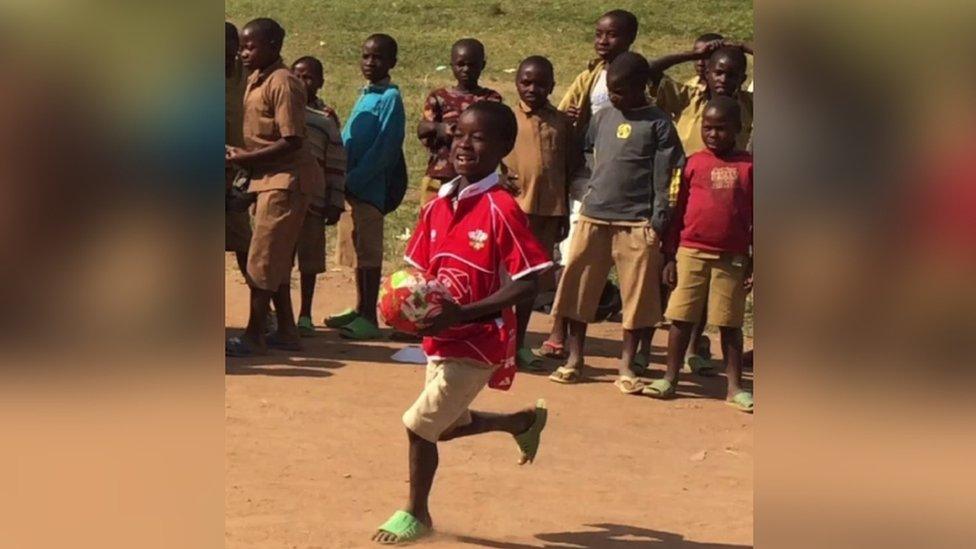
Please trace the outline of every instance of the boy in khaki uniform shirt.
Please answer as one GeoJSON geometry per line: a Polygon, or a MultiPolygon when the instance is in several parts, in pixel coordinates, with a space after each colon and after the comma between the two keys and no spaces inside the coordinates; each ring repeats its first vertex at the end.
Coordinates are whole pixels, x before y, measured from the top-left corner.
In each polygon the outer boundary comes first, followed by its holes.
{"type": "MultiPolygon", "coordinates": [[[[503,169],[519,190],[517,198],[520,207],[527,215],[531,230],[548,254],[553,254],[556,244],[565,239],[569,228],[569,178],[578,165],[581,154],[574,132],[573,119],[550,104],[548,99],[554,87],[554,73],[552,63],[544,57],[532,56],[522,61],[516,74],[516,87],[521,101],[514,111],[518,126],[518,133],[513,151],[504,159],[503,169]]],[[[520,368],[531,369],[537,366],[539,359],[523,343],[535,296],[535,292],[531,298],[517,305],[517,361],[520,368]]],[[[539,291],[552,290],[555,282],[551,274],[545,273],[540,278],[539,291]]]]}
{"type": "Polygon", "coordinates": [[[290,274],[296,246],[309,202],[310,191],[320,185],[324,176],[304,146],[306,91],[304,84],[291,73],[281,60],[280,53],[285,33],[278,23],[262,17],[247,24],[241,34],[241,57],[245,67],[251,71],[244,98],[244,138],[246,149],[227,147],[226,162],[251,170],[250,191],[256,194],[253,234],[248,256],[247,277],[251,292],[250,318],[243,337],[227,340],[226,353],[231,356],[245,356],[265,352],[268,346],[290,350],[301,349],[292,309],[289,288],[290,274]],[[267,314],[273,299],[279,330],[265,338],[264,331],[267,314]]]}
{"type": "MultiPolygon", "coordinates": [[[[225,145],[240,147],[244,145],[242,128],[243,124],[243,99],[247,78],[241,61],[237,55],[240,43],[238,29],[231,23],[225,21],[225,145]]],[[[235,211],[225,210],[225,251],[234,251],[241,272],[246,274],[247,254],[251,238],[250,215],[245,211],[235,211]]],[[[237,171],[231,165],[225,168],[225,186],[228,191],[237,171]]]]}

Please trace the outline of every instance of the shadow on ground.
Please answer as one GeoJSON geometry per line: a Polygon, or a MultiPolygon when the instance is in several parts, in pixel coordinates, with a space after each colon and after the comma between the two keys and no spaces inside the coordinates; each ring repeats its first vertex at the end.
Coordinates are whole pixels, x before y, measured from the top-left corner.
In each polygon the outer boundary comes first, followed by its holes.
{"type": "Polygon", "coordinates": [[[568,532],[538,534],[534,537],[545,543],[541,545],[530,545],[463,536],[457,537],[458,541],[466,544],[499,549],[517,549],[564,548],[568,549],[581,548],[640,548],[663,549],[747,549],[753,546],[715,543],[706,543],[687,540],[679,534],[637,527],[603,523],[599,524],[585,525],[585,527],[598,529],[568,532]]]}

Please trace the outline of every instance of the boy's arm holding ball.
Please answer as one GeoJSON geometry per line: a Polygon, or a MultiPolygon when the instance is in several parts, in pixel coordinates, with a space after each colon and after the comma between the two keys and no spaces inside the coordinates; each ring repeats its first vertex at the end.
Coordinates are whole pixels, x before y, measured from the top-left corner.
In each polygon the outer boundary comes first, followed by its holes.
{"type": "Polygon", "coordinates": [[[516,280],[509,281],[496,292],[482,300],[465,305],[460,305],[452,301],[446,301],[442,303],[442,310],[419,334],[426,336],[435,335],[450,327],[469,323],[481,318],[494,316],[502,310],[513,306],[534,294],[537,287],[537,274],[532,273],[516,280]]]}

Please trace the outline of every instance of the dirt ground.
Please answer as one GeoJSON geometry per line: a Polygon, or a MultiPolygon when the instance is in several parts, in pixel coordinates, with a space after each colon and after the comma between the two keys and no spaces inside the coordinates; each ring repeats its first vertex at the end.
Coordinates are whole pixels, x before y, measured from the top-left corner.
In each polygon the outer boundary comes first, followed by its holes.
{"type": "MultiPolygon", "coordinates": [[[[591,381],[572,386],[554,384],[541,375],[519,373],[510,392],[485,390],[474,403],[477,409],[505,411],[519,409],[542,397],[548,401],[550,418],[536,464],[518,467],[518,450],[510,436],[496,433],[440,444],[440,465],[430,503],[437,533],[421,545],[430,547],[553,548],[745,548],[753,544],[753,417],[723,404],[725,378],[701,379],[686,375],[679,386],[680,399],[668,402],[620,394],[612,384],[614,359],[619,351],[620,324],[605,323],[591,327],[589,345],[591,381]]],[[[369,539],[377,526],[405,502],[408,490],[405,434],[400,416],[416,397],[423,382],[423,366],[393,363],[389,357],[401,344],[391,342],[349,343],[323,328],[317,337],[304,339],[305,351],[291,354],[277,351],[266,357],[226,360],[226,471],[225,538],[227,547],[344,548],[373,546],[369,539]]],[[[350,272],[330,272],[319,278],[313,318],[318,325],[328,313],[353,305],[355,296],[350,272]]],[[[239,334],[247,315],[247,289],[229,254],[226,272],[226,322],[228,336],[239,334]]],[[[530,326],[530,343],[538,343],[551,325],[549,317],[536,314],[530,326]]],[[[654,376],[660,376],[665,333],[654,335],[654,376]]]]}

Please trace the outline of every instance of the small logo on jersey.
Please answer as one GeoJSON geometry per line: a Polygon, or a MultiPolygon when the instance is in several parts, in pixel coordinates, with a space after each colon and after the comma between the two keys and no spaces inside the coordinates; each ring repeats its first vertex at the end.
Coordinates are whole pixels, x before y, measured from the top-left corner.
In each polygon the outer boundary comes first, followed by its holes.
{"type": "Polygon", "coordinates": [[[481,230],[475,230],[468,233],[470,246],[475,250],[480,250],[484,248],[488,237],[487,233],[481,230]]]}
{"type": "Polygon", "coordinates": [[[628,123],[623,123],[618,126],[617,131],[617,137],[620,139],[627,139],[631,134],[632,130],[632,126],[628,123]]]}
{"type": "Polygon", "coordinates": [[[730,189],[735,187],[738,179],[738,171],[736,167],[714,167],[710,173],[711,181],[711,187],[714,189],[730,189]]]}

